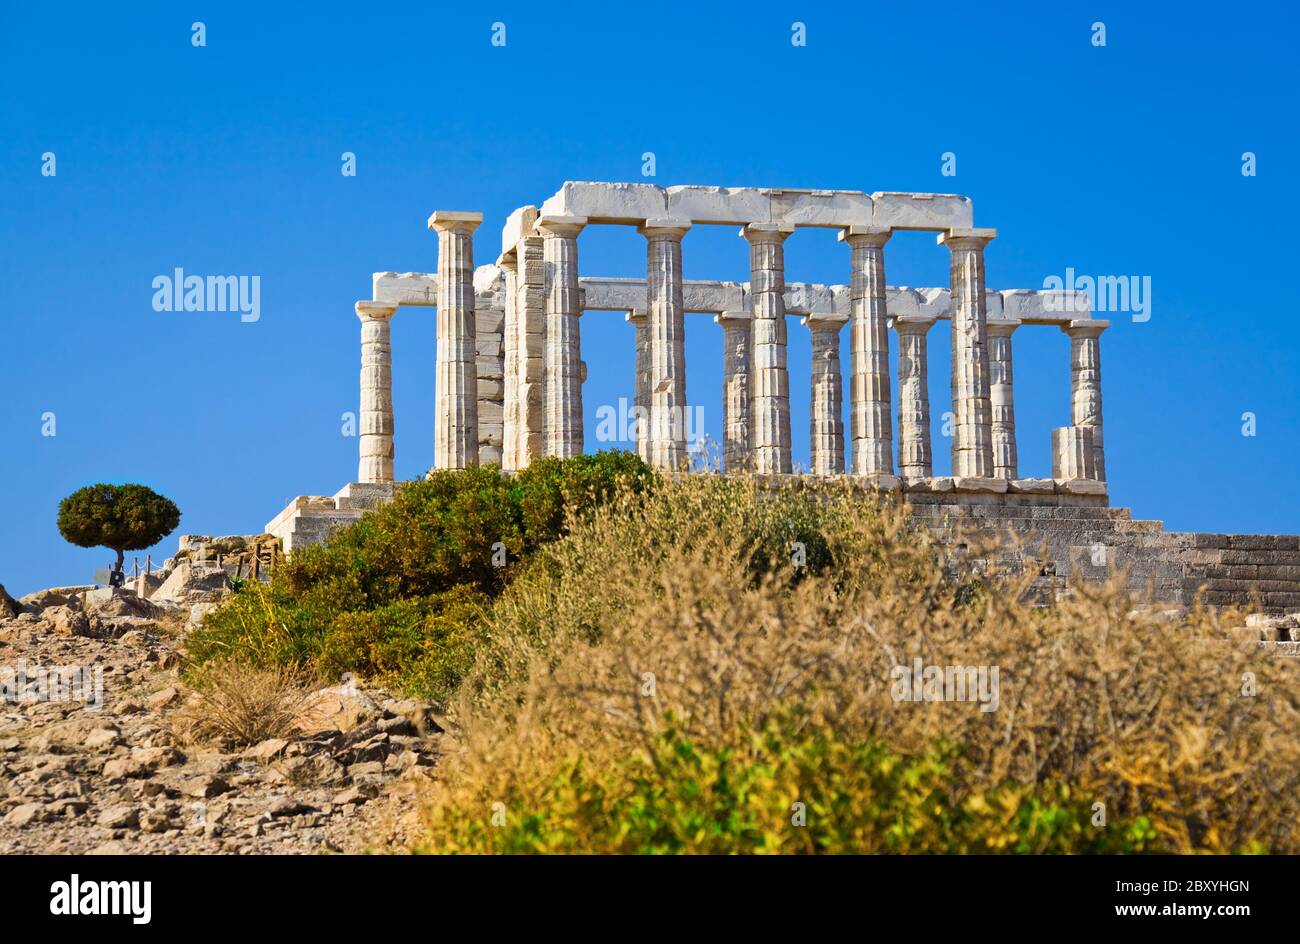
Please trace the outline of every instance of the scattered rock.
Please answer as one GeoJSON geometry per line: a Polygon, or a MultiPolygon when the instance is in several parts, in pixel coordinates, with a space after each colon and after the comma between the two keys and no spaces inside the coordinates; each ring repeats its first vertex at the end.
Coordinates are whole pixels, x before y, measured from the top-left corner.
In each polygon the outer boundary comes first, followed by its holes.
{"type": "Polygon", "coordinates": [[[110,781],[150,776],[153,772],[152,768],[137,758],[131,757],[111,758],[105,763],[101,771],[101,776],[106,780],[110,781]]]}
{"type": "Polygon", "coordinates": [[[232,789],[228,782],[220,776],[212,775],[202,775],[180,782],[179,789],[183,795],[204,799],[215,797],[232,789]]]}
{"type": "Polygon", "coordinates": [[[349,731],[364,723],[376,720],[381,716],[381,710],[369,696],[350,686],[345,685],[320,690],[306,697],[296,719],[299,729],[309,732],[328,730],[349,731]]]}
{"type": "Polygon", "coordinates": [[[249,750],[248,754],[255,759],[264,764],[284,754],[290,742],[279,738],[272,738],[261,742],[249,750]]]}
{"type": "Polygon", "coordinates": [[[377,787],[370,783],[363,783],[354,786],[334,796],[332,802],[336,805],[362,804],[375,797],[378,793],[377,787]]]}
{"type": "Polygon", "coordinates": [[[149,697],[146,703],[149,710],[156,712],[178,700],[180,695],[179,690],[176,686],[168,686],[155,693],[149,697]]]}
{"type": "Polygon", "coordinates": [[[316,808],[291,797],[284,797],[275,802],[268,811],[269,815],[274,818],[280,818],[316,812],[316,808]]]}
{"type": "Polygon", "coordinates": [[[38,822],[44,818],[44,804],[35,802],[29,802],[20,805],[9,811],[5,816],[4,821],[7,826],[24,827],[34,822],[38,822]]]}
{"type": "Polygon", "coordinates": [[[97,750],[115,745],[121,742],[120,731],[116,727],[106,726],[94,730],[83,740],[83,746],[91,750],[97,750]]]}
{"type": "Polygon", "coordinates": [[[88,615],[92,615],[107,619],[117,617],[140,617],[155,619],[162,615],[162,610],[156,605],[147,600],[141,598],[132,590],[121,588],[103,588],[87,593],[85,599],[85,609],[88,615]]]}
{"type": "Polygon", "coordinates": [[[118,804],[105,808],[96,819],[97,825],[108,829],[131,828],[137,826],[139,821],[138,811],[132,806],[125,804],[118,804]]]}
{"type": "Polygon", "coordinates": [[[146,833],[162,833],[171,827],[171,817],[164,809],[151,809],[142,813],[139,818],[139,828],[146,833]]]}
{"type": "Polygon", "coordinates": [[[112,713],[116,716],[123,716],[131,714],[143,712],[146,706],[140,701],[132,698],[126,698],[117,702],[113,709],[112,713]]]}
{"type": "Polygon", "coordinates": [[[52,633],[60,636],[77,637],[87,636],[90,632],[90,622],[85,613],[66,605],[47,606],[41,613],[42,620],[48,624],[52,633]]]}

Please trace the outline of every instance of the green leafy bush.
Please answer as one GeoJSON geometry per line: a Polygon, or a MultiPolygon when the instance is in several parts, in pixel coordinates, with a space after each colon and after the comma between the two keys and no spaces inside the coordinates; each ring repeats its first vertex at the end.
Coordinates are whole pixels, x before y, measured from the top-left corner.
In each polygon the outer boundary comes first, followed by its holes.
{"type": "Polygon", "coordinates": [[[543,458],[513,477],[494,466],[434,472],[425,480],[402,484],[391,501],[330,534],[325,542],[296,551],[274,574],[268,587],[251,581],[208,617],[188,641],[190,659],[200,663],[216,658],[241,658],[260,665],[305,665],[330,680],[344,672],[386,677],[411,691],[431,697],[447,697],[470,662],[484,612],[522,562],[616,493],[637,494],[655,484],[654,474],[635,454],[610,452],[563,459],[543,458]]]}
{"type": "Polygon", "coordinates": [[[985,853],[1127,853],[1157,850],[1156,834],[1145,819],[1094,826],[1092,804],[1063,785],[1007,785],[983,793],[965,789],[954,772],[959,752],[940,742],[916,757],[903,757],[874,742],[850,742],[826,727],[804,725],[788,714],[755,732],[739,724],[725,742],[707,746],[673,727],[662,732],[645,752],[621,760],[592,763],[579,756],[519,780],[501,808],[474,794],[434,807],[426,814],[428,831],[420,851],[478,853],[985,853]]]}

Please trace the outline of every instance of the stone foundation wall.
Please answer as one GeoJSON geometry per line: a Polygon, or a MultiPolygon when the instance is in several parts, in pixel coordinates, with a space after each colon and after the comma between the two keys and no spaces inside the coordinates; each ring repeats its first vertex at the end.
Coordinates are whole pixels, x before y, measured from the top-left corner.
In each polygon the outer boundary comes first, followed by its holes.
{"type": "MultiPolygon", "coordinates": [[[[1197,598],[1213,606],[1253,605],[1263,613],[1277,614],[1300,611],[1300,535],[1226,535],[1166,532],[1159,520],[1134,520],[1129,509],[1110,507],[1106,494],[1077,493],[1071,489],[1100,482],[1060,483],[1044,480],[1033,490],[1010,491],[909,489],[900,495],[910,504],[912,517],[962,553],[990,539],[998,543],[988,562],[1018,573],[1029,567],[1038,572],[1031,589],[1042,600],[1056,599],[1075,580],[1105,580],[1113,574],[1125,573],[1127,589],[1140,601],[1189,607],[1197,598]]],[[[281,540],[285,553],[321,541],[332,528],[354,521],[366,510],[392,497],[393,485],[353,483],[331,497],[299,497],[265,528],[281,540]]]]}
{"type": "Polygon", "coordinates": [[[1071,579],[1103,580],[1115,573],[1125,573],[1127,589],[1142,601],[1190,606],[1199,595],[1204,603],[1220,606],[1253,604],[1264,613],[1300,611],[1300,535],[1230,535],[1166,532],[1158,520],[1134,520],[1129,509],[1107,507],[1105,497],[1012,495],[982,497],[908,495],[914,518],[952,544],[974,546],[982,539],[998,539],[1000,549],[992,556],[997,565],[1019,571],[1029,567],[1039,570],[1032,589],[1047,600],[1064,591],[1071,579]]]}

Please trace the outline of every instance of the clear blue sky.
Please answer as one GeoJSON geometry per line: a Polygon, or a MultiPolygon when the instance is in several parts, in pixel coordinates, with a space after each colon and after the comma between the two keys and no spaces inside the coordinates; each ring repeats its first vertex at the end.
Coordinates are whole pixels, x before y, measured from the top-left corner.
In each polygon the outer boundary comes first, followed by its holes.
{"type": "MultiPolygon", "coordinates": [[[[0,310],[3,314],[0,426],[0,581],[13,593],[86,580],[111,554],[68,546],[54,528],[58,499],[94,481],[149,483],[182,507],[181,533],[255,533],[296,494],[330,494],[356,476],[357,440],[340,435],[340,414],[357,408],[358,323],[352,308],[378,269],[433,271],[437,244],[425,221],[436,208],[483,211],[476,260],[494,261],[505,215],[554,192],[563,180],[641,180],[642,153],[657,154],[657,183],[958,192],[974,199],[976,224],[1000,230],[987,255],[991,288],[1035,287],[1064,271],[1152,277],[1152,319],[1138,325],[1120,313],[1103,339],[1105,427],[1112,501],[1179,531],[1300,532],[1300,292],[1294,272],[1297,163],[1296,13],[1288,4],[798,3],[618,4],[6,4],[0,15],[0,310]],[[261,276],[261,320],[246,325],[235,314],[154,312],[151,280],[180,266],[191,273],[261,276]],[[340,175],[342,152],[357,154],[357,177],[340,175]],[[1242,176],[1242,152],[1257,153],[1258,176],[1242,176]],[[191,46],[193,21],[206,23],[207,47],[191,46]],[[41,176],[42,153],[56,153],[57,177],[41,176]],[[957,176],[941,176],[943,152],[957,154],[957,176]],[[1091,23],[1105,22],[1107,46],[1093,47],[1091,23]],[[793,22],[806,24],[807,46],[791,45],[793,22]],[[492,23],[506,23],[506,46],[492,46],[492,23]],[[1256,414],[1257,436],[1241,435],[1245,411],[1256,414]],[[43,414],[54,413],[57,435],[42,436],[43,414]]],[[[1014,340],[1022,475],[1050,474],[1049,429],[1069,423],[1067,339],[1053,328],[1022,328],[1014,340]]],[[[433,461],[434,324],[429,310],[403,309],[394,323],[397,475],[415,477],[433,461]]],[[[588,443],[596,406],[631,394],[632,330],[615,314],[583,317],[588,443]]],[[[710,434],[720,436],[721,330],[705,315],[688,315],[688,398],[703,405],[710,434]]],[[[732,228],[696,228],[684,242],[687,278],[747,278],[747,249],[732,228]]],[[[580,237],[580,266],[585,275],[636,276],[644,272],[644,241],[631,229],[600,227],[580,237]]],[[[789,280],[846,282],[848,253],[830,231],[799,231],[786,245],[789,280]]],[[[947,253],[927,234],[900,234],[886,249],[890,284],[946,285],[947,253]]],[[[807,461],[808,336],[790,320],[796,461],[807,461]]],[[[932,331],[932,410],[948,409],[947,335],[932,331]]],[[[936,471],[948,469],[947,442],[935,430],[936,471]]]]}

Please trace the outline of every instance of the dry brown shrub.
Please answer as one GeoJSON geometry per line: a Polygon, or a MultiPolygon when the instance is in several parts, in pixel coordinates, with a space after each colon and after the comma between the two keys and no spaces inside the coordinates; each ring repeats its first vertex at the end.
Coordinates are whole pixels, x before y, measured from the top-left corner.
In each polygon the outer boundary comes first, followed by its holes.
{"type": "Polygon", "coordinates": [[[720,743],[739,720],[760,726],[769,714],[794,702],[809,708],[811,720],[856,737],[875,737],[901,753],[918,752],[941,738],[964,746],[965,758],[957,777],[967,788],[991,787],[1006,781],[1069,783],[1106,802],[1109,815],[1148,816],[1172,850],[1234,852],[1258,843],[1277,852],[1300,852],[1300,691],[1293,664],[1258,653],[1254,641],[1209,610],[1197,608],[1179,622],[1164,622],[1136,613],[1120,582],[1074,586],[1071,598],[1045,609],[1023,601],[1028,576],[992,574],[973,583],[928,536],[911,529],[901,508],[878,504],[850,486],[770,483],[702,476],[670,484],[641,503],[624,502],[580,526],[505,595],[495,614],[490,640],[457,709],[462,750],[448,761],[434,803],[505,796],[521,772],[573,755],[613,759],[644,748],[669,715],[702,743],[720,743]],[[892,669],[917,657],[930,666],[997,666],[1000,686],[999,710],[983,713],[971,702],[898,702],[891,696],[892,669]],[[820,574],[803,576],[785,563],[755,580],[752,557],[785,533],[791,517],[822,528],[833,564],[820,574]],[[1249,672],[1258,693],[1242,694],[1249,672]]]}
{"type": "Polygon", "coordinates": [[[177,723],[185,739],[202,742],[228,742],[237,746],[250,746],[270,738],[287,737],[295,732],[297,719],[307,696],[307,690],[298,674],[289,669],[256,667],[233,659],[209,662],[194,668],[188,677],[195,693],[178,714],[177,723]]]}

